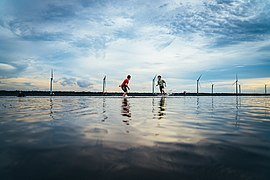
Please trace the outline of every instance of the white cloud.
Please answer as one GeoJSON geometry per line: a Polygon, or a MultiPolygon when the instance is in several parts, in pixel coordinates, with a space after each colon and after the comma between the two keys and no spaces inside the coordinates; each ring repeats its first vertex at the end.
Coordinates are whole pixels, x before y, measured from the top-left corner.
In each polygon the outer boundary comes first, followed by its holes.
{"type": "Polygon", "coordinates": [[[13,66],[8,64],[0,63],[0,70],[5,71],[9,71],[14,70],[17,68],[13,66]]]}
{"type": "Polygon", "coordinates": [[[65,77],[60,80],[60,84],[63,86],[72,86],[76,85],[76,78],[67,78],[65,77]]]}
{"type": "MultiPolygon", "coordinates": [[[[89,86],[94,89],[100,89],[100,81],[105,73],[110,81],[107,87],[116,90],[117,85],[128,74],[132,74],[132,85],[134,91],[144,91],[155,74],[161,74],[168,79],[172,89],[186,89],[200,73],[210,74],[208,79],[220,77],[220,82],[224,73],[231,73],[233,68],[244,69],[251,66],[261,65],[270,66],[266,59],[270,56],[269,50],[270,45],[267,24],[269,17],[268,3],[264,1],[256,1],[252,3],[248,1],[239,1],[227,2],[204,0],[187,0],[147,1],[143,3],[136,1],[102,1],[92,1],[85,4],[70,0],[58,4],[53,1],[35,2],[35,8],[28,6],[31,1],[26,1],[17,5],[13,1],[4,4],[1,13],[5,18],[0,19],[0,48],[2,63],[0,69],[13,69],[15,73],[6,76],[31,77],[39,78],[48,77],[50,69],[55,69],[58,80],[65,84],[64,78],[74,78],[71,88],[77,88],[89,86]],[[86,80],[90,83],[81,81],[78,85],[77,80],[86,80]],[[179,86],[186,83],[186,87],[179,86]],[[221,73],[212,74],[217,71],[221,73]]],[[[263,77],[268,73],[261,74],[260,69],[250,73],[257,77],[263,77]]]]}
{"type": "Polygon", "coordinates": [[[79,87],[84,88],[89,88],[92,84],[92,83],[88,81],[90,80],[84,80],[86,79],[82,80],[78,80],[77,83],[79,87]]]}

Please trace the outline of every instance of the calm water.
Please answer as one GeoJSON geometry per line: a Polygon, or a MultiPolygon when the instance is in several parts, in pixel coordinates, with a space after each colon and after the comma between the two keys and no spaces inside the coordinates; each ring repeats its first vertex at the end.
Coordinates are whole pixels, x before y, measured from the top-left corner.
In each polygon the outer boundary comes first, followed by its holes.
{"type": "Polygon", "coordinates": [[[158,179],[235,179],[266,180],[270,179],[270,97],[169,97],[165,98],[157,97],[140,98],[100,97],[47,97],[28,97],[24,98],[10,97],[0,97],[0,180],[25,179],[158,179]]]}

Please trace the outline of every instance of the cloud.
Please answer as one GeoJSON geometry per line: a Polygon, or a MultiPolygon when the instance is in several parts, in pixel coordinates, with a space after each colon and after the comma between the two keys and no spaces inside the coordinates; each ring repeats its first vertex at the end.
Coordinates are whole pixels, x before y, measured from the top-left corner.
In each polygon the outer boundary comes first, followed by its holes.
{"type": "Polygon", "coordinates": [[[87,88],[93,85],[92,83],[91,83],[87,80],[78,80],[77,83],[78,86],[82,88],[87,88]]]}
{"type": "Polygon", "coordinates": [[[43,79],[36,79],[32,77],[28,78],[29,77],[18,77],[16,78],[5,78],[1,79],[1,81],[0,88],[4,90],[49,90],[49,80],[43,79]]]}
{"type": "Polygon", "coordinates": [[[3,71],[9,71],[14,70],[17,68],[13,66],[8,64],[0,63],[0,70],[3,71]]]}
{"type": "Polygon", "coordinates": [[[76,85],[76,78],[67,78],[65,77],[63,78],[59,81],[62,86],[72,86],[76,85]]]}
{"type": "Polygon", "coordinates": [[[32,83],[30,82],[24,82],[23,85],[28,86],[32,86],[32,83]]]}
{"type": "Polygon", "coordinates": [[[184,3],[174,6],[174,8],[168,9],[167,6],[162,8],[165,12],[165,15],[159,16],[154,20],[154,24],[163,25],[170,29],[170,34],[178,36],[185,36],[194,33],[198,33],[204,36],[207,36],[215,40],[215,45],[219,46],[230,45],[230,44],[245,41],[253,41],[266,39],[269,34],[270,18],[269,13],[270,1],[261,1],[201,1],[201,4],[194,4],[184,3]]]}
{"type": "MultiPolygon", "coordinates": [[[[86,87],[94,87],[100,90],[100,79],[105,73],[111,81],[111,86],[115,87],[127,74],[133,74],[132,83],[134,91],[141,91],[147,89],[140,84],[147,84],[154,74],[159,73],[170,79],[179,79],[183,82],[191,82],[200,74],[204,74],[204,78],[219,80],[230,79],[236,72],[250,78],[261,78],[270,76],[268,69],[270,65],[269,59],[270,35],[270,2],[259,0],[250,1],[234,0],[180,0],[153,0],[142,3],[138,1],[128,0],[124,2],[116,0],[89,1],[79,0],[56,1],[52,0],[43,1],[25,0],[17,1],[0,1],[0,54],[1,63],[5,65],[0,65],[0,69],[8,69],[7,64],[11,66],[9,72],[1,70],[1,78],[22,77],[41,79],[49,76],[50,69],[54,69],[59,86],[70,86],[67,88],[79,90],[86,87]]],[[[179,86],[179,81],[175,81],[170,84],[174,90],[179,86]]]]}

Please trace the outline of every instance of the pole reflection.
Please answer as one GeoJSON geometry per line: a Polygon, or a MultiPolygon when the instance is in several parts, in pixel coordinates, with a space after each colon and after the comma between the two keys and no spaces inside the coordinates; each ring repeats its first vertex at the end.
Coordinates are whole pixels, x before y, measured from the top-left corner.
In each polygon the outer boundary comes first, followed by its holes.
{"type": "Polygon", "coordinates": [[[237,96],[236,97],[236,110],[235,114],[236,112],[235,117],[235,126],[238,127],[239,127],[240,123],[240,117],[239,112],[241,105],[241,97],[237,96]]]}
{"type": "Polygon", "coordinates": [[[155,107],[155,98],[152,98],[152,112],[154,115],[155,107]]]}
{"type": "Polygon", "coordinates": [[[106,122],[104,121],[109,118],[108,117],[106,114],[106,99],[107,98],[103,97],[103,101],[102,108],[103,108],[102,113],[103,117],[102,122],[106,122]]]}
{"type": "Polygon", "coordinates": [[[212,95],[211,108],[212,106],[212,112],[214,109],[214,99],[212,95]]]}
{"type": "Polygon", "coordinates": [[[214,115],[214,97],[212,95],[211,102],[211,116],[213,119],[214,115]]]}
{"type": "Polygon", "coordinates": [[[197,98],[196,105],[198,111],[200,107],[200,99],[198,95],[197,98]]]}
{"type": "Polygon", "coordinates": [[[50,97],[50,116],[52,120],[51,122],[53,122],[55,120],[53,106],[53,97],[50,97]]]}
{"type": "Polygon", "coordinates": [[[269,119],[269,108],[270,110],[269,105],[269,98],[267,97],[264,98],[264,104],[265,102],[264,106],[265,112],[265,120],[269,119]]]}
{"type": "Polygon", "coordinates": [[[200,100],[198,95],[197,97],[196,102],[196,111],[197,117],[199,114],[200,104],[200,100]]]}

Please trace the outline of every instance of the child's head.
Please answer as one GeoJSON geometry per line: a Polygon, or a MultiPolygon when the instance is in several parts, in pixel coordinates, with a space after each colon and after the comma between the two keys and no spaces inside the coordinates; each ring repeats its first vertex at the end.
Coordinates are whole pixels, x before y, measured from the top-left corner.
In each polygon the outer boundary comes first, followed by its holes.
{"type": "Polygon", "coordinates": [[[130,81],[131,77],[130,74],[129,76],[128,74],[127,79],[129,79],[130,81]]]}
{"type": "Polygon", "coordinates": [[[161,79],[161,76],[159,74],[158,79],[161,79]]]}

